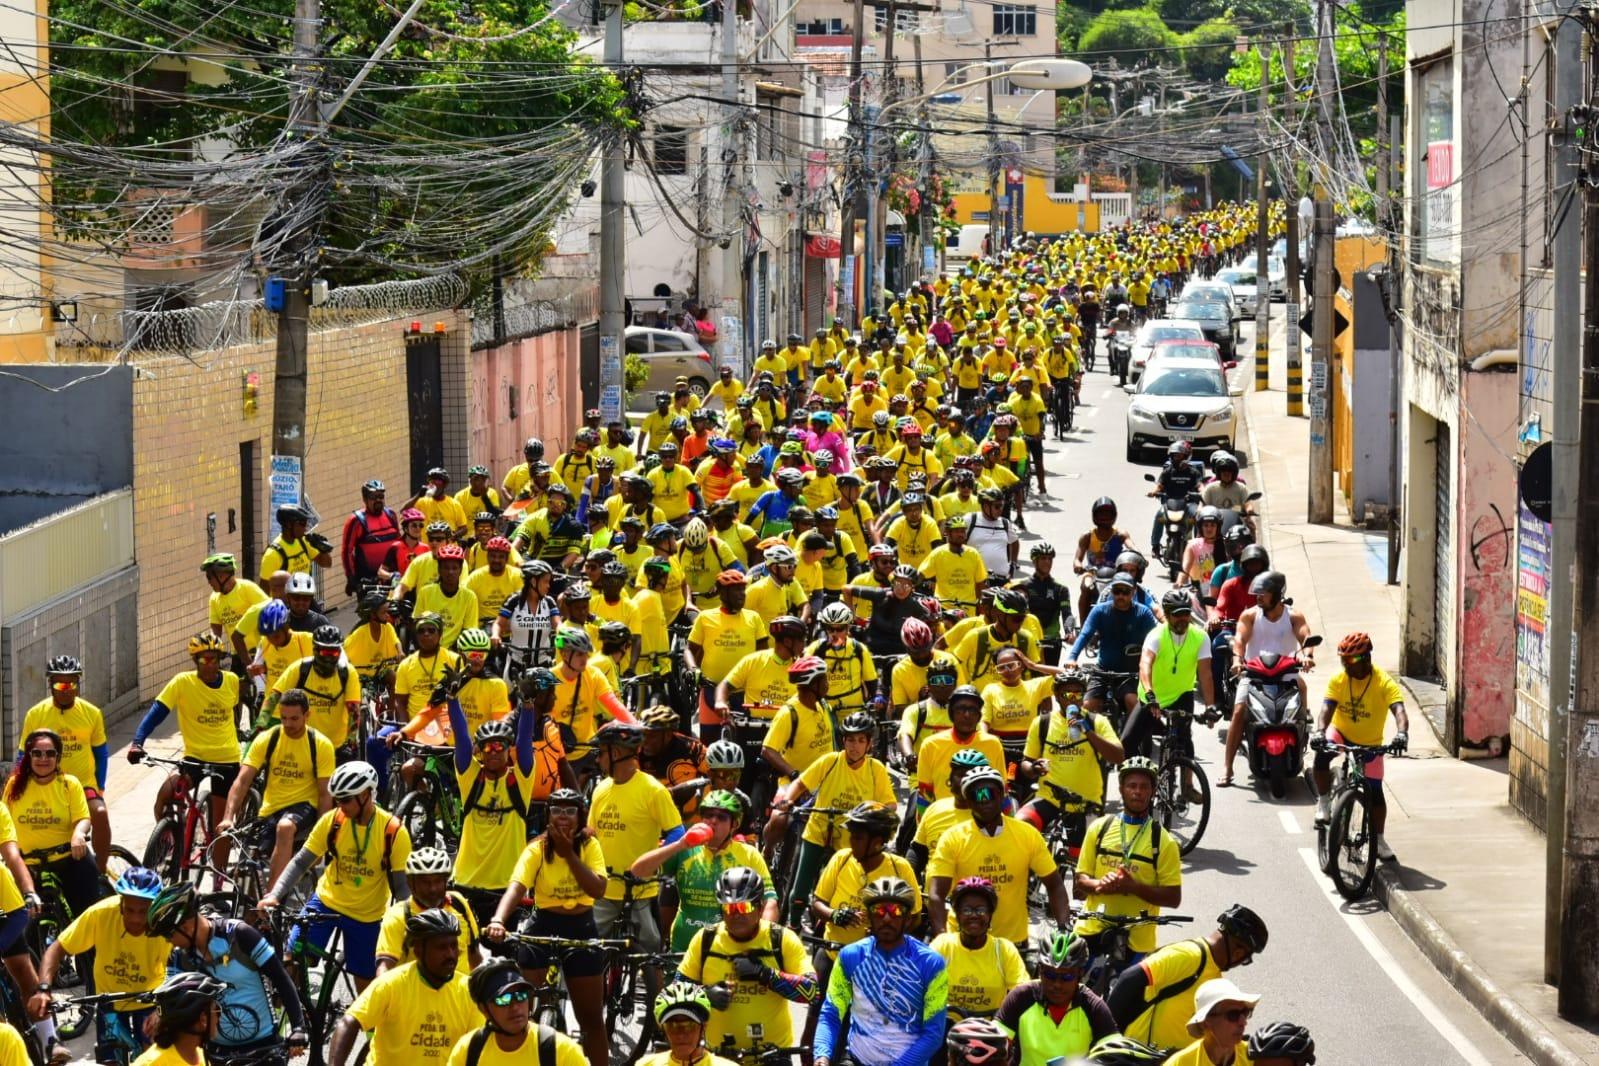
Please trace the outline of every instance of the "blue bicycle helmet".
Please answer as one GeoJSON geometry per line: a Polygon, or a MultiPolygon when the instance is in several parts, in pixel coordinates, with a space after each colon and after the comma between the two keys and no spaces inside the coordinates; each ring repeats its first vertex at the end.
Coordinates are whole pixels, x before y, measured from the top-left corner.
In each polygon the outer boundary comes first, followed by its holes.
{"type": "Polygon", "coordinates": [[[289,615],[288,607],[280,600],[273,599],[264,605],[258,615],[258,631],[263,636],[269,635],[288,625],[289,615]]]}
{"type": "Polygon", "coordinates": [[[144,867],[135,866],[127,869],[118,879],[113,886],[114,892],[118,895],[154,901],[164,886],[161,876],[154,870],[144,867]]]}

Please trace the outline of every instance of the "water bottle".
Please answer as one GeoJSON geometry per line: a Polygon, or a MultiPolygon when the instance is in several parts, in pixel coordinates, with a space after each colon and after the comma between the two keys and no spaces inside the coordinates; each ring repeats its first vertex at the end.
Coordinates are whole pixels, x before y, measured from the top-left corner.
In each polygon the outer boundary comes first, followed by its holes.
{"type": "Polygon", "coordinates": [[[1068,735],[1070,743],[1077,743],[1083,739],[1083,729],[1079,723],[1080,708],[1074,704],[1066,708],[1069,725],[1068,735]]]}

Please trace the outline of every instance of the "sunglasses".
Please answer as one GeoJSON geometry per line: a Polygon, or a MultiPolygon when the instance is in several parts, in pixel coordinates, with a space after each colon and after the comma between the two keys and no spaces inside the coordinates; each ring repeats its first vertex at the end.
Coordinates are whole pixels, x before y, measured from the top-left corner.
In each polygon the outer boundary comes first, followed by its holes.
{"type": "Polygon", "coordinates": [[[730,916],[747,915],[753,913],[756,908],[754,902],[744,901],[729,903],[722,904],[722,910],[724,914],[730,916]]]}
{"type": "Polygon", "coordinates": [[[59,692],[65,692],[74,690],[78,687],[78,683],[75,679],[71,681],[59,681],[51,683],[51,690],[59,692]]]}
{"type": "Polygon", "coordinates": [[[511,990],[500,993],[493,997],[493,1004],[502,1008],[513,1004],[528,1002],[531,997],[531,991],[526,988],[516,988],[511,990]]]}
{"type": "Polygon", "coordinates": [[[30,750],[28,753],[31,758],[42,759],[55,759],[59,758],[59,754],[54,748],[36,748],[30,750]]]}
{"type": "Polygon", "coordinates": [[[992,788],[986,786],[976,789],[969,798],[975,802],[984,803],[997,799],[999,794],[992,788]]]}
{"type": "Polygon", "coordinates": [[[1356,655],[1345,655],[1340,657],[1342,662],[1346,664],[1358,664],[1369,660],[1371,654],[1367,653],[1363,653],[1356,655]]]}
{"type": "Polygon", "coordinates": [[[1241,1007],[1215,1012],[1216,1016],[1234,1024],[1250,1020],[1253,1013],[1253,1008],[1247,1007],[1241,1007]]]}
{"type": "Polygon", "coordinates": [[[1113,597],[1130,597],[1134,594],[1131,589],[1123,588],[1114,588],[1110,591],[1113,597]]]}
{"type": "Polygon", "coordinates": [[[897,919],[907,913],[907,908],[903,903],[887,901],[872,904],[868,908],[868,912],[882,918],[897,919]]]}
{"type": "Polygon", "coordinates": [[[502,741],[491,741],[478,745],[481,752],[492,754],[499,754],[507,751],[507,745],[502,741]]]}
{"type": "Polygon", "coordinates": [[[1079,981],[1085,972],[1082,967],[1058,968],[1041,965],[1038,970],[1039,975],[1041,979],[1062,981],[1064,982],[1079,981]]]}
{"type": "Polygon", "coordinates": [[[733,816],[730,812],[717,810],[704,812],[702,815],[702,820],[708,822],[715,820],[720,820],[729,822],[733,822],[733,816]]]}

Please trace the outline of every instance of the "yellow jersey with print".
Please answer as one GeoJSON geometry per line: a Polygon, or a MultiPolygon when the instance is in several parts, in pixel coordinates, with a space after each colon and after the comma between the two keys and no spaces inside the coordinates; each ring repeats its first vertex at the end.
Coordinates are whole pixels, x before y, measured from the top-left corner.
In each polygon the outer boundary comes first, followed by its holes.
{"type": "MultiPolygon", "coordinates": [[[[1187,1043],[1178,1051],[1165,1060],[1164,1066],[1211,1066],[1213,1061],[1202,1040],[1195,1040],[1190,1036],[1185,1036],[1187,1043]]],[[[1251,1066],[1252,1061],[1247,1052],[1247,1044],[1241,1040],[1234,1049],[1233,1066],[1251,1066]]]]}
{"type": "Polygon", "coordinates": [[[63,750],[58,770],[76,777],[87,788],[103,787],[97,781],[94,748],[108,743],[102,711],[96,706],[78,696],[68,709],[58,709],[49,697],[38,702],[26,712],[18,737],[18,753],[23,751],[22,745],[29,734],[38,729],[50,729],[60,736],[63,750]]]}
{"type": "Polygon", "coordinates": [[[467,720],[469,734],[475,737],[478,728],[488,721],[505,718],[511,711],[511,703],[507,684],[502,678],[485,673],[467,675],[461,684],[457,694],[457,699],[467,720]]]}
{"type": "MultiPolygon", "coordinates": [[[[663,589],[659,590],[663,611],[668,621],[675,620],[682,611],[686,601],[685,587],[686,579],[681,565],[676,557],[665,558],[668,564],[668,571],[663,589]]],[[[647,576],[641,566],[634,585],[643,590],[648,587],[647,576]]]]}
{"type": "Polygon", "coordinates": [[[314,656],[286,666],[272,688],[280,697],[291,688],[299,687],[306,693],[309,705],[308,724],[322,734],[337,748],[345,743],[350,731],[351,705],[359,705],[361,695],[359,674],[353,669],[344,667],[342,680],[338,668],[325,676],[316,670],[314,656]],[[300,681],[303,673],[304,683],[300,681]]]}
{"type": "Polygon", "coordinates": [[[1019,477],[1014,471],[1005,466],[997,464],[985,465],[978,475],[978,488],[995,488],[1003,492],[1007,491],[1019,482],[1019,477]]]}
{"type": "Polygon", "coordinates": [[[635,632],[640,635],[640,657],[636,673],[640,674],[667,673],[671,668],[668,629],[663,598],[659,592],[641,588],[633,594],[632,604],[635,610],[638,628],[635,632]]]}
{"type": "Polygon", "coordinates": [[[305,803],[317,807],[320,797],[318,782],[330,778],[335,765],[335,747],[326,735],[312,727],[298,738],[290,737],[280,724],[263,731],[252,740],[243,760],[245,765],[257,771],[257,780],[265,782],[259,814],[266,817],[295,804],[305,803]],[[272,760],[268,766],[268,750],[272,760]]]}
{"type": "Polygon", "coordinates": [[[919,567],[942,539],[935,520],[924,516],[916,527],[912,527],[903,514],[890,524],[884,537],[895,546],[901,564],[919,567]]]}
{"type": "Polygon", "coordinates": [[[830,541],[820,563],[822,572],[822,588],[830,592],[837,592],[843,589],[848,581],[850,560],[862,561],[857,549],[857,543],[851,535],[843,531],[835,530],[835,535],[830,541]]]}
{"type": "Polygon", "coordinates": [[[797,580],[792,580],[786,584],[780,584],[769,574],[750,585],[746,597],[746,609],[754,611],[763,619],[770,619],[785,615],[799,616],[808,599],[805,590],[797,580]]]}
{"type": "MultiPolygon", "coordinates": [[[[588,821],[602,847],[609,877],[606,898],[616,900],[623,899],[624,886],[621,877],[641,855],[657,846],[665,833],[682,825],[682,818],[666,787],[648,773],[636,772],[627,782],[619,784],[612,778],[603,779],[595,789],[590,806],[588,821]]],[[[653,883],[637,887],[633,893],[635,899],[654,898],[660,887],[653,883]]]]}
{"type": "Polygon", "coordinates": [[[453,884],[470,888],[500,891],[509,883],[519,850],[526,844],[528,832],[525,816],[533,799],[539,772],[524,777],[514,766],[495,779],[485,777],[479,762],[474,758],[464,771],[458,773],[458,788],[463,801],[463,829],[453,868],[453,884]],[[469,798],[474,799],[469,808],[464,801],[469,798]]]}
{"type": "Polygon", "coordinates": [[[816,377],[811,384],[812,393],[826,401],[831,407],[845,402],[848,394],[849,384],[846,378],[835,374],[831,375],[823,374],[816,377]]]}
{"type": "Polygon", "coordinates": [[[412,558],[401,576],[400,585],[408,591],[415,592],[426,585],[436,583],[438,575],[438,561],[430,550],[419,554],[412,558]]]}
{"type": "MultiPolygon", "coordinates": [[[[834,505],[839,514],[837,529],[839,533],[848,536],[858,552],[866,550],[872,542],[866,534],[866,530],[875,520],[875,514],[870,504],[862,499],[857,499],[852,503],[841,500],[834,505]]],[[[865,557],[858,554],[858,560],[865,563],[865,557]]]]}
{"type": "Polygon", "coordinates": [[[403,870],[412,847],[407,829],[382,808],[373,806],[371,819],[364,827],[335,810],[324,813],[316,822],[304,846],[314,857],[328,861],[317,883],[316,895],[327,907],[356,921],[379,922],[390,901],[389,873],[403,870]]]}
{"type": "MultiPolygon", "coordinates": [[[[166,938],[147,934],[136,936],[127,933],[120,910],[120,897],[113,895],[92,905],[76,918],[59,936],[58,943],[69,955],[79,955],[92,949],[95,953],[93,971],[96,993],[139,993],[154,991],[166,979],[166,963],[174,945],[166,938]]],[[[112,1009],[123,1011],[141,1009],[142,1004],[123,1001],[112,1005],[112,1009]]]]}
{"type": "Polygon", "coordinates": [[[895,482],[901,493],[905,491],[909,478],[913,474],[924,474],[929,488],[943,475],[944,467],[930,449],[922,447],[913,452],[901,444],[888,453],[888,457],[893,459],[899,464],[895,482]]]}
{"type": "Polygon", "coordinates": [[[629,583],[637,580],[642,564],[654,555],[653,548],[641,541],[629,549],[624,542],[619,541],[611,550],[615,553],[618,561],[627,569],[629,583]]]}
{"type": "Polygon", "coordinates": [[[686,547],[680,549],[676,560],[683,573],[686,594],[692,596],[696,606],[705,609],[715,605],[719,598],[716,581],[719,574],[732,567],[736,560],[733,552],[714,535],[709,535],[704,550],[694,551],[686,547]]]}
{"type": "Polygon", "coordinates": [[[992,682],[981,689],[984,703],[983,720],[989,731],[1004,741],[1024,741],[1031,725],[1036,721],[1040,704],[1051,696],[1053,678],[1049,676],[1020,680],[1016,685],[1008,685],[1001,681],[992,682]]]}
{"type": "Polygon", "coordinates": [[[1142,959],[1139,964],[1147,980],[1142,1000],[1150,1005],[1125,1028],[1126,1035],[1169,1051],[1185,1047],[1192,1039],[1185,1026],[1196,1010],[1196,993],[1199,986],[1223,974],[1204,939],[1190,939],[1167,944],[1142,959]],[[1191,982],[1184,991],[1161,997],[1161,992],[1181,982],[1191,982]]]}
{"type": "Polygon", "coordinates": [[[239,677],[224,670],[215,686],[203,682],[196,671],[186,671],[173,676],[157,697],[157,702],[176,714],[184,746],[184,756],[206,762],[237,765],[239,758],[236,709],[239,705],[239,677]]]}
{"type": "Polygon", "coordinates": [[[1404,704],[1403,690],[1386,672],[1373,666],[1371,676],[1358,682],[1341,669],[1329,679],[1324,698],[1335,705],[1330,724],[1348,744],[1370,746],[1382,745],[1384,732],[1391,706],[1404,704]]]}
{"type": "Polygon", "coordinates": [[[975,439],[963,431],[959,434],[949,433],[940,434],[934,443],[933,448],[934,455],[943,465],[946,470],[953,465],[956,459],[976,453],[978,445],[975,439]]]}
{"type": "MultiPolygon", "coordinates": [[[[1024,757],[1031,760],[1046,758],[1049,762],[1049,770],[1043,781],[1097,804],[1104,799],[1104,781],[1098,756],[1084,736],[1074,741],[1071,737],[1071,728],[1063,708],[1057,706],[1051,712],[1046,723],[1042,716],[1035,717],[1029,726],[1023,750],[1024,757]],[[1047,736],[1040,736],[1041,728],[1047,729],[1047,736]]],[[[1092,733],[1112,743],[1119,739],[1107,716],[1084,713],[1085,717],[1092,717],[1092,733]]],[[[1062,806],[1062,799],[1049,789],[1040,786],[1040,797],[1062,806]]],[[[1079,804],[1066,804],[1067,809],[1079,809],[1079,804]]]]}
{"type": "MultiPolygon", "coordinates": [[[[764,745],[782,756],[798,773],[802,773],[817,760],[837,750],[835,714],[820,703],[814,710],[805,708],[796,698],[790,700],[776,712],[768,729],[764,745]]],[[[786,785],[789,779],[781,778],[780,783],[786,785]]]]}
{"type": "Polygon", "coordinates": [[[447,522],[455,531],[468,528],[468,518],[466,513],[453,496],[443,495],[435,499],[430,495],[425,493],[417,499],[413,506],[423,514],[428,525],[437,520],[447,522]]]}
{"type": "Polygon", "coordinates": [[[507,599],[521,591],[524,582],[520,572],[509,565],[497,576],[486,566],[471,570],[463,583],[465,588],[473,594],[477,602],[478,618],[473,624],[487,629],[507,599]]]}
{"type": "Polygon", "coordinates": [[[251,606],[266,601],[269,597],[258,585],[246,579],[236,578],[233,589],[226,593],[212,591],[209,600],[208,609],[209,623],[222,627],[222,637],[228,647],[232,648],[232,637],[239,620],[251,606]]]}
{"type": "Polygon", "coordinates": [[[373,980],[346,1011],[370,1036],[369,1066],[445,1066],[457,1040],[482,1026],[483,1016],[469,994],[466,975],[458,971],[449,980],[437,988],[425,979],[415,962],[407,962],[373,980]]]}
{"type": "MultiPolygon", "coordinates": [[[[626,626],[635,637],[640,635],[638,611],[624,586],[615,602],[610,601],[602,594],[593,596],[590,602],[591,617],[598,623],[616,622],[626,626]]],[[[599,647],[599,641],[595,640],[595,646],[599,647]]]]}
{"type": "MultiPolygon", "coordinates": [[[[400,963],[407,962],[408,956],[405,945],[406,920],[421,911],[413,898],[393,903],[386,911],[380,924],[375,956],[392,958],[400,963]]],[[[479,938],[479,929],[477,920],[470,906],[459,892],[446,892],[443,908],[455,915],[461,927],[459,937],[460,953],[456,972],[469,975],[471,971],[470,948],[479,938]]]]}
{"type": "Polygon", "coordinates": [[[607,515],[607,527],[613,530],[619,530],[621,518],[631,515],[639,517],[643,523],[645,532],[654,525],[666,521],[665,515],[659,507],[652,504],[643,507],[628,504],[619,493],[608,498],[604,504],[607,515]]]}
{"type": "Polygon", "coordinates": [[[375,636],[370,624],[361,625],[346,637],[344,643],[345,657],[363,681],[371,681],[381,672],[394,669],[402,661],[402,652],[396,632],[391,623],[383,622],[375,636]]]}
{"type": "Polygon", "coordinates": [[[973,819],[971,809],[957,807],[955,798],[951,796],[933,802],[920,815],[913,841],[927,849],[929,854],[948,830],[973,819]]]}
{"type": "MultiPolygon", "coordinates": [[[[911,886],[914,898],[913,913],[920,913],[921,897],[918,877],[908,861],[899,855],[885,852],[875,857],[872,869],[868,872],[847,847],[834,853],[818,876],[813,894],[834,910],[849,908],[857,913],[857,920],[848,927],[842,927],[829,920],[825,928],[824,939],[841,946],[863,939],[867,934],[862,892],[866,883],[885,877],[898,877],[911,886]]],[[[829,956],[836,958],[837,949],[829,946],[829,956]]]]}
{"type": "Polygon", "coordinates": [[[944,932],[934,938],[928,945],[945,960],[949,985],[948,1010],[951,1020],[956,1021],[969,1017],[993,1017],[1010,989],[1026,982],[1028,975],[1015,943],[1006,938],[989,934],[979,948],[966,948],[958,933],[944,932]]]}
{"type": "MultiPolygon", "coordinates": [[[[985,831],[974,819],[955,826],[940,839],[929,860],[927,878],[947,878],[956,883],[967,877],[986,877],[993,883],[998,897],[990,933],[1024,945],[1029,937],[1026,897],[1029,875],[1045,878],[1057,871],[1057,864],[1041,834],[1029,823],[1006,815],[994,832],[985,831]]],[[[947,931],[957,934],[956,915],[950,909],[947,931]]]]}
{"type": "Polygon", "coordinates": [[[1005,753],[1001,741],[981,725],[969,740],[960,740],[950,728],[924,739],[918,754],[917,774],[919,794],[926,800],[936,800],[952,795],[949,783],[949,766],[955,752],[963,748],[974,748],[984,755],[991,767],[1003,773],[1006,768],[1005,753]]]}
{"type": "Polygon", "coordinates": [[[76,777],[58,772],[48,784],[29,778],[17,797],[11,798],[7,786],[5,805],[14,829],[17,845],[23,853],[57,849],[69,844],[74,826],[89,817],[84,789],[76,777]]]}
{"type": "Polygon", "coordinates": [[[703,986],[726,984],[732,989],[731,1003],[726,1009],[712,1011],[705,1035],[707,1046],[722,1047],[729,1037],[734,1048],[749,1049],[759,1042],[783,1048],[794,1044],[791,1004],[759,980],[739,979],[732,962],[747,954],[771,969],[798,975],[815,974],[806,947],[794,931],[762,920],[749,941],[736,941],[723,924],[718,924],[711,935],[699,934],[692,939],[677,972],[685,978],[703,986]]]}
{"type": "Polygon", "coordinates": [[[289,631],[284,645],[274,644],[271,638],[262,639],[256,649],[264,669],[264,680],[268,686],[273,685],[289,666],[313,655],[314,645],[311,633],[289,631]]]}
{"type": "Polygon", "coordinates": [[[834,647],[824,637],[812,643],[806,650],[806,655],[820,657],[827,664],[829,684],[827,700],[833,713],[841,720],[854,711],[865,709],[867,699],[865,684],[879,680],[876,665],[872,656],[861,642],[851,637],[841,646],[834,647]]]}
{"type": "MultiPolygon", "coordinates": [[[[10,871],[0,864],[0,912],[9,914],[21,910],[25,905],[22,895],[10,871]]],[[[0,802],[0,845],[8,843],[17,845],[18,841],[16,828],[8,808],[0,802]]]]}
{"type": "MultiPolygon", "coordinates": [[[[802,772],[799,779],[812,795],[816,809],[848,810],[863,802],[872,801],[896,807],[896,798],[886,765],[868,754],[857,766],[850,765],[844,752],[838,751],[824,755],[813,762],[802,772]]],[[[848,833],[842,815],[826,815],[816,814],[807,819],[802,838],[815,845],[836,850],[848,846],[848,833]]]]}
{"type": "MultiPolygon", "coordinates": [[[[907,654],[894,664],[890,677],[890,703],[892,707],[903,709],[923,698],[927,685],[927,675],[934,666],[944,666],[953,671],[957,679],[957,684],[961,684],[959,666],[952,653],[944,650],[934,650],[926,664],[919,664],[907,654]]],[[[946,710],[943,716],[942,728],[949,728],[946,710]]]]}
{"type": "Polygon", "coordinates": [[[417,594],[412,617],[420,617],[427,613],[436,613],[444,620],[441,642],[444,646],[453,648],[463,629],[477,626],[482,615],[476,595],[469,587],[458,586],[454,594],[447,593],[439,583],[432,583],[421,588],[417,594]]]}
{"type": "MultiPolygon", "coordinates": [[[[1127,868],[1135,880],[1145,885],[1160,886],[1181,885],[1180,845],[1152,818],[1128,822],[1120,813],[1102,816],[1087,827],[1076,871],[1097,881],[1119,866],[1127,868]]],[[[1101,895],[1089,894],[1083,901],[1084,915],[1074,926],[1079,936],[1093,935],[1107,928],[1092,912],[1114,915],[1160,914],[1160,908],[1128,894],[1101,895]]],[[[1156,928],[1152,925],[1134,926],[1128,943],[1132,951],[1146,954],[1156,949],[1156,928]]]]}
{"type": "Polygon", "coordinates": [[[1040,436],[1043,432],[1043,421],[1047,406],[1041,395],[1035,390],[1032,396],[1024,397],[1018,394],[1012,397],[1010,401],[1011,413],[1018,419],[1018,428],[1023,436],[1040,436]]]}
{"type": "Polygon", "coordinates": [[[595,462],[596,458],[592,452],[581,452],[570,451],[558,456],[552,468],[552,475],[568,488],[575,500],[582,493],[585,480],[596,471],[595,462]]]}
{"type": "Polygon", "coordinates": [[[497,514],[504,510],[504,504],[499,491],[491,486],[485,486],[483,495],[475,494],[469,484],[454,494],[454,498],[463,511],[469,518],[474,518],[478,513],[487,512],[497,514]]]}
{"type": "Polygon", "coordinates": [[[1002,638],[991,624],[986,624],[980,616],[962,621],[974,623],[968,628],[956,627],[960,632],[951,631],[946,637],[946,646],[951,647],[965,674],[966,682],[978,688],[980,692],[989,684],[1000,680],[995,666],[995,658],[1000,650],[1007,647],[1016,647],[1028,660],[1037,661],[1039,656],[1038,647],[1039,638],[1030,632],[1026,623],[1010,638],[1002,638]]]}
{"type": "Polygon", "coordinates": [[[943,602],[974,610],[978,603],[978,587],[988,579],[989,574],[980,554],[977,550],[963,545],[959,550],[947,543],[934,549],[922,562],[918,568],[922,575],[933,580],[935,595],[943,602]]]}
{"type": "MultiPolygon", "coordinates": [[[[569,862],[556,854],[543,835],[527,843],[515,856],[509,880],[524,887],[524,894],[533,898],[535,909],[562,912],[584,911],[592,907],[595,901],[581,886],[569,862]]],[[[602,877],[608,876],[604,850],[597,837],[586,832],[574,843],[575,861],[602,877]]]]}
{"type": "Polygon", "coordinates": [[[888,404],[879,393],[871,393],[861,392],[852,398],[848,405],[849,424],[851,432],[863,432],[873,429],[873,416],[879,412],[887,412],[888,404]]]}
{"type": "Polygon", "coordinates": [[[724,678],[731,692],[742,693],[744,710],[749,717],[771,721],[780,707],[793,697],[795,690],[788,677],[788,669],[794,660],[782,658],[777,651],[767,648],[743,655],[724,678]]]}
{"type": "Polygon", "coordinates": [[[461,668],[461,658],[451,650],[440,648],[431,656],[424,657],[420,652],[414,652],[401,661],[395,675],[395,696],[405,703],[407,721],[428,709],[433,691],[449,670],[461,668]]]}
{"type": "Polygon", "coordinates": [[[719,380],[711,385],[707,393],[707,402],[714,401],[720,401],[724,410],[731,411],[736,407],[738,398],[743,395],[746,390],[744,383],[733,377],[725,381],[719,380]]]}
{"type": "Polygon", "coordinates": [[[775,483],[769,478],[763,477],[758,484],[746,478],[736,482],[730,488],[726,498],[733,500],[737,507],[736,513],[745,517],[753,505],[762,495],[775,489],[775,483]]]}
{"type": "Polygon", "coordinates": [[[692,471],[683,466],[675,466],[669,471],[663,465],[650,471],[645,478],[654,490],[653,503],[663,513],[666,521],[671,522],[687,514],[691,505],[689,487],[696,485],[692,471]]]}
{"type": "Polygon", "coordinates": [[[531,482],[529,467],[528,463],[522,463],[511,468],[502,480],[502,490],[508,500],[516,500],[531,482]]]}
{"type": "Polygon", "coordinates": [[[259,585],[268,586],[272,575],[280,571],[291,573],[312,573],[318,553],[304,538],[289,540],[280,535],[272,540],[261,556],[259,585]]]}
{"type": "Polygon", "coordinates": [[[708,682],[721,682],[739,661],[757,649],[757,643],[768,638],[767,624],[762,615],[746,607],[732,614],[718,607],[704,609],[697,615],[687,639],[701,649],[699,668],[708,682]]]}
{"type": "Polygon", "coordinates": [[[614,690],[598,667],[590,663],[579,673],[573,671],[565,663],[558,663],[553,669],[557,682],[554,699],[548,718],[555,724],[569,726],[578,745],[586,745],[599,727],[609,716],[602,702],[602,697],[614,694],[614,690]]]}
{"type": "MultiPolygon", "coordinates": [[[[530,1062],[537,1061],[539,1030],[531,1026],[523,1043],[513,1051],[502,1050],[493,1036],[487,1038],[475,1066],[529,1066],[530,1062]]],[[[554,1045],[553,1066],[588,1066],[588,1060],[580,1044],[563,1033],[551,1030],[554,1045]]],[[[470,1045],[474,1034],[468,1033],[459,1040],[451,1051],[446,1066],[468,1066],[470,1059],[470,1045]]],[[[723,1061],[707,1054],[694,1066],[721,1066],[723,1061]]],[[[647,1066],[660,1056],[645,1056],[639,1066],[647,1066]]],[[[669,1059],[670,1051],[659,1053],[669,1059]]]]}

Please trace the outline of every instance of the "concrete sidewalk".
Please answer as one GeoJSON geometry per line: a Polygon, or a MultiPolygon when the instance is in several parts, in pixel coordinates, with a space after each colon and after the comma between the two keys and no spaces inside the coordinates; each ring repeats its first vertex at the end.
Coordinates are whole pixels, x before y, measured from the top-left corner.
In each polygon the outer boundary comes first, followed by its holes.
{"type": "MultiPolygon", "coordinates": [[[[1514,1045],[1536,1063],[1555,1064],[1599,1063],[1599,1033],[1565,1022],[1556,1015],[1556,990],[1542,981],[1545,838],[1509,807],[1506,758],[1465,762],[1446,755],[1425,711],[1440,700],[1425,683],[1403,679],[1410,697],[1409,757],[1389,760],[1385,784],[1389,802],[1387,836],[1399,862],[1382,866],[1373,889],[1393,918],[1446,979],[1514,1045]]],[[[1281,319],[1272,331],[1271,391],[1247,393],[1245,404],[1250,465],[1244,473],[1253,487],[1263,491],[1264,542],[1313,632],[1324,635],[1323,667],[1310,677],[1314,693],[1336,667],[1335,646],[1346,633],[1359,629],[1372,635],[1377,665],[1396,674],[1400,643],[1401,590],[1386,584],[1386,537],[1352,525],[1341,493],[1337,493],[1334,525],[1307,524],[1308,419],[1287,417],[1281,319]]]]}

